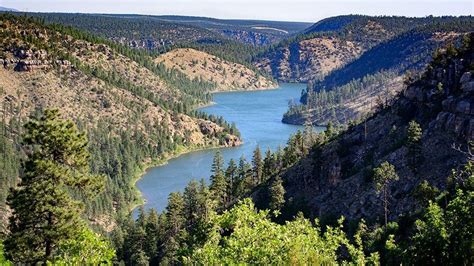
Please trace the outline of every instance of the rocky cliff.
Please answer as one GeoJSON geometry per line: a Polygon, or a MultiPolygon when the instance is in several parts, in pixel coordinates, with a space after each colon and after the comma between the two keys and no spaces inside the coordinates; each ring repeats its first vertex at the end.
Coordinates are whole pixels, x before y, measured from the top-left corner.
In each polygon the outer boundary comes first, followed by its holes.
{"type": "MultiPolygon", "coordinates": [[[[299,124],[309,122],[319,125],[325,125],[329,122],[344,124],[361,119],[373,112],[381,105],[392,99],[394,95],[398,94],[402,86],[405,76],[415,76],[424,69],[437,49],[448,44],[459,45],[464,35],[474,29],[474,20],[469,17],[447,19],[436,18],[412,29],[401,33],[393,31],[390,36],[387,26],[385,26],[388,39],[363,52],[355,59],[328,73],[315,72],[312,79],[308,84],[308,88],[301,98],[302,106],[293,106],[283,118],[284,123],[299,124]]],[[[376,37],[367,42],[375,45],[376,37]]],[[[381,32],[385,32],[379,27],[371,26],[381,32]]],[[[342,55],[347,54],[343,49],[342,55]]],[[[402,23],[398,21],[394,25],[402,23]]],[[[335,54],[340,52],[336,49],[335,54]]]]}
{"type": "MultiPolygon", "coordinates": [[[[397,174],[401,177],[391,187],[392,198],[390,208],[390,218],[395,219],[403,214],[409,214],[417,210],[418,204],[413,195],[415,188],[425,179],[432,185],[441,189],[446,187],[448,177],[453,169],[458,169],[466,160],[466,154],[458,150],[467,150],[467,144],[474,139],[474,44],[466,39],[464,49],[458,50],[451,48],[445,52],[436,56],[421,78],[410,83],[393,104],[385,108],[360,124],[352,127],[325,145],[313,149],[308,156],[284,174],[284,182],[287,193],[287,210],[295,209],[304,210],[312,217],[328,218],[343,215],[350,219],[364,218],[371,220],[380,218],[383,213],[380,197],[375,190],[372,179],[372,169],[387,161],[395,166],[397,174]],[[414,120],[420,124],[423,132],[421,140],[421,159],[414,170],[409,164],[410,156],[406,140],[408,123],[414,120]]],[[[470,34],[471,41],[474,36],[470,34]]]]}

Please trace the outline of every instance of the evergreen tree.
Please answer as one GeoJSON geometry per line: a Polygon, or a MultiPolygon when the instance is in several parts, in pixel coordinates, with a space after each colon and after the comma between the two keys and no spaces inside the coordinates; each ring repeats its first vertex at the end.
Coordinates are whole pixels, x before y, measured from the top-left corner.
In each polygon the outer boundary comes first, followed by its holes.
{"type": "Polygon", "coordinates": [[[136,253],[135,253],[132,255],[130,264],[132,265],[141,266],[148,266],[149,264],[149,258],[143,250],[140,250],[136,253]]]}
{"type": "Polygon", "coordinates": [[[333,123],[330,120],[327,125],[326,130],[324,131],[326,136],[327,136],[328,139],[330,139],[335,135],[335,131],[333,123]]]}
{"type": "Polygon", "coordinates": [[[140,227],[144,229],[147,222],[146,211],[145,213],[144,207],[142,204],[138,209],[138,217],[136,221],[136,226],[140,227]]]}
{"type": "Polygon", "coordinates": [[[163,242],[163,262],[166,264],[173,264],[178,262],[177,252],[178,252],[180,247],[180,243],[184,237],[183,234],[184,233],[183,228],[185,223],[184,210],[184,202],[183,198],[181,194],[177,192],[174,192],[169,195],[168,204],[166,210],[166,219],[167,223],[166,230],[163,242]]]}
{"type": "Polygon", "coordinates": [[[272,174],[275,170],[274,168],[275,168],[274,156],[271,152],[270,149],[267,149],[263,163],[263,175],[264,179],[268,179],[272,174]]]}
{"type": "Polygon", "coordinates": [[[263,163],[262,158],[261,151],[259,146],[258,145],[254,151],[252,160],[253,172],[254,179],[253,182],[254,187],[262,182],[263,168],[263,163]]]}
{"type": "Polygon", "coordinates": [[[417,122],[413,120],[414,121],[410,121],[407,131],[407,144],[409,151],[409,164],[413,171],[416,172],[417,168],[417,166],[420,162],[421,158],[421,146],[422,130],[420,126],[417,122]]]}
{"type": "Polygon", "coordinates": [[[162,233],[160,229],[161,226],[159,222],[159,215],[155,209],[151,209],[148,215],[146,224],[145,229],[145,241],[143,249],[148,257],[152,259],[157,255],[158,249],[158,244],[159,240],[162,236],[162,233]]]}
{"type": "Polygon", "coordinates": [[[244,156],[242,155],[239,160],[239,163],[237,171],[236,192],[237,197],[241,196],[247,192],[247,178],[251,169],[250,165],[247,162],[244,156]]]}
{"type": "Polygon", "coordinates": [[[213,206],[209,196],[209,191],[203,180],[199,183],[193,179],[187,186],[183,194],[184,204],[184,213],[185,223],[184,228],[187,232],[185,241],[182,247],[182,254],[190,254],[195,247],[200,247],[207,239],[210,229],[209,224],[209,220],[212,215],[213,210],[213,206]]]}
{"type": "Polygon", "coordinates": [[[18,188],[12,191],[8,198],[8,203],[13,211],[10,221],[10,234],[5,243],[7,256],[15,262],[35,263],[52,259],[60,243],[74,239],[85,226],[80,217],[83,208],[82,204],[74,199],[70,192],[82,193],[90,195],[99,191],[103,185],[103,177],[89,174],[87,142],[86,135],[78,131],[73,122],[62,120],[58,110],[47,110],[38,118],[34,118],[25,125],[26,132],[23,138],[23,144],[28,152],[26,160],[23,164],[23,172],[18,188]]]}
{"type": "Polygon", "coordinates": [[[231,201],[237,197],[236,193],[237,187],[237,166],[234,159],[230,159],[228,166],[225,172],[225,176],[228,184],[228,189],[229,201],[231,201]]]}
{"type": "Polygon", "coordinates": [[[388,223],[388,215],[389,211],[388,207],[390,198],[389,187],[390,183],[399,179],[394,166],[387,162],[383,162],[380,166],[374,169],[374,180],[375,186],[377,193],[382,193],[382,199],[384,211],[385,221],[385,227],[388,223]]]}
{"type": "Polygon", "coordinates": [[[283,167],[287,168],[293,165],[298,159],[298,149],[297,151],[298,143],[297,144],[296,139],[295,135],[289,137],[289,139],[287,145],[284,149],[282,159],[282,163],[283,167]]]}
{"type": "Polygon", "coordinates": [[[284,199],[285,192],[285,188],[283,187],[283,183],[281,177],[277,176],[273,181],[269,189],[270,202],[269,205],[270,209],[275,210],[280,210],[283,206],[285,202],[285,197],[284,199]]]}
{"type": "Polygon", "coordinates": [[[212,194],[212,196],[216,201],[219,208],[223,208],[226,206],[228,197],[227,193],[227,189],[228,185],[224,173],[224,161],[221,154],[218,150],[214,156],[213,163],[211,169],[212,174],[210,178],[211,180],[210,190],[212,194]]]}

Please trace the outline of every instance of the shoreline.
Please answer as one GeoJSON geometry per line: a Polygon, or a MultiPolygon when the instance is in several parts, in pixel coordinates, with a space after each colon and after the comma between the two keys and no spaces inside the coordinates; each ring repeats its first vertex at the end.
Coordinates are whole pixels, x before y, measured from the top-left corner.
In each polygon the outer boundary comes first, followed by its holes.
{"type": "Polygon", "coordinates": [[[279,89],[280,85],[279,83],[276,83],[275,86],[268,87],[264,88],[246,89],[237,89],[239,88],[228,90],[218,90],[212,91],[209,93],[213,94],[224,93],[245,92],[253,92],[262,91],[275,90],[279,89]]]}
{"type": "MultiPolygon", "coordinates": [[[[171,160],[179,157],[186,154],[193,152],[205,150],[210,150],[220,148],[230,148],[232,147],[221,146],[216,146],[194,147],[178,147],[174,152],[164,155],[163,158],[156,160],[151,159],[149,162],[143,162],[143,165],[141,165],[134,175],[131,183],[138,199],[130,203],[128,208],[128,212],[131,213],[137,208],[142,205],[146,204],[146,200],[143,196],[140,190],[136,185],[136,184],[146,173],[149,169],[162,166],[167,164],[171,160]]],[[[280,89],[280,84],[276,82],[275,86],[266,88],[261,88],[249,90],[239,90],[239,89],[224,91],[214,91],[210,94],[225,93],[248,92],[275,90],[280,89]]],[[[218,104],[211,100],[210,102],[199,106],[194,109],[196,110],[212,106],[218,104]]],[[[238,146],[244,144],[243,140],[238,146]]]]}
{"type": "MultiPolygon", "coordinates": [[[[164,158],[157,160],[152,160],[149,162],[144,162],[143,164],[134,176],[131,183],[135,192],[138,197],[138,201],[131,202],[127,212],[131,213],[137,208],[142,205],[146,204],[146,200],[143,196],[140,190],[136,185],[136,184],[146,173],[149,169],[166,165],[170,160],[175,159],[183,155],[190,153],[199,151],[216,149],[225,148],[233,148],[229,147],[220,145],[215,146],[214,144],[210,146],[198,147],[197,146],[193,147],[183,147],[185,146],[178,147],[175,152],[165,155],[164,158]]],[[[238,146],[244,144],[242,141],[238,146]]]]}

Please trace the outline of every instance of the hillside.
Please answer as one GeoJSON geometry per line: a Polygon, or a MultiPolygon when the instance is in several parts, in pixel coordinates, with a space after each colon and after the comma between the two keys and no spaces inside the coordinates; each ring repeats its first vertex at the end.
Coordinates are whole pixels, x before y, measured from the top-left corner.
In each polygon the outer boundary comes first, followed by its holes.
{"type": "Polygon", "coordinates": [[[218,150],[213,158],[209,185],[191,180],[182,192],[170,193],[166,210],[160,215],[151,209],[148,214],[141,208],[135,221],[125,221],[114,233],[114,240],[120,258],[127,264],[134,264],[138,258],[145,263],[167,264],[176,263],[218,264],[224,262],[231,264],[317,264],[324,261],[328,264],[391,265],[423,265],[427,264],[468,265],[474,260],[472,245],[474,223],[473,164],[472,141],[474,137],[474,42],[474,33],[464,39],[462,50],[451,47],[437,54],[422,77],[410,81],[408,86],[399,96],[371,117],[341,132],[329,125],[324,132],[316,133],[311,126],[290,136],[285,147],[263,154],[257,145],[250,162],[242,156],[237,163],[232,158],[227,165],[218,150]]]}
{"type": "Polygon", "coordinates": [[[17,10],[12,8],[4,7],[0,6],[0,11],[19,11],[17,10]]]}
{"type": "MultiPolygon", "coordinates": [[[[417,27],[437,26],[441,30],[444,24],[451,23],[461,25],[472,18],[436,17],[417,18],[399,17],[377,17],[348,15],[328,18],[316,23],[297,36],[285,40],[268,48],[257,56],[254,60],[255,65],[271,74],[279,80],[303,82],[323,80],[328,74],[347,65],[374,47],[394,38],[417,27]]],[[[352,80],[352,75],[347,75],[347,79],[352,80]]]]}
{"type": "Polygon", "coordinates": [[[308,156],[283,174],[283,182],[287,193],[285,197],[288,203],[285,210],[290,217],[295,210],[303,210],[311,217],[319,217],[324,220],[332,220],[342,215],[350,219],[381,220],[383,211],[372,181],[373,169],[385,161],[394,165],[400,180],[394,182],[390,189],[392,197],[389,218],[393,220],[415,213],[420,207],[415,191],[423,181],[441,190],[447,189],[448,178],[452,173],[452,169],[459,169],[466,162],[469,148],[467,144],[474,139],[473,115],[474,87],[473,71],[474,61],[474,44],[466,37],[464,50],[449,49],[437,55],[429,65],[421,78],[410,82],[408,86],[393,103],[388,105],[360,124],[351,127],[327,143],[313,147],[308,156]],[[407,137],[410,121],[416,121],[420,126],[422,134],[415,150],[407,137]]]}
{"type": "Polygon", "coordinates": [[[379,106],[390,100],[399,92],[403,84],[404,77],[408,72],[413,77],[426,66],[437,49],[448,44],[459,45],[465,33],[474,30],[474,21],[471,17],[449,19],[445,18],[434,19],[427,24],[399,34],[375,46],[361,54],[358,58],[340,68],[333,71],[321,79],[316,75],[308,84],[308,89],[301,99],[303,106],[293,106],[284,117],[283,121],[287,123],[298,124],[309,122],[320,125],[325,125],[330,121],[336,123],[346,124],[352,121],[356,121],[371,113],[379,106]]]}
{"type": "MultiPolygon", "coordinates": [[[[191,111],[194,107],[207,103],[215,86],[210,83],[193,81],[176,72],[166,70],[154,65],[149,57],[75,30],[70,28],[45,26],[31,18],[2,14],[0,18],[0,40],[1,44],[0,59],[0,92],[2,116],[2,142],[8,146],[17,147],[23,124],[29,116],[47,108],[59,108],[63,117],[72,119],[87,131],[92,155],[91,166],[94,172],[108,175],[106,191],[88,205],[88,217],[108,231],[115,221],[110,216],[127,210],[133,202],[140,200],[133,185],[134,180],[145,164],[155,164],[181,151],[214,146],[231,146],[240,144],[237,131],[221,120],[213,118],[214,123],[206,116],[191,111]]],[[[4,206],[7,188],[15,183],[15,174],[19,169],[18,160],[22,152],[14,147],[11,160],[5,161],[4,170],[0,175],[1,189],[0,215],[4,218],[7,214],[4,206]]]]}
{"type": "Polygon", "coordinates": [[[180,49],[176,49],[161,55],[154,60],[158,64],[162,64],[169,69],[175,69],[185,74],[190,79],[196,79],[208,82],[216,83],[215,91],[248,90],[267,89],[276,88],[276,83],[260,75],[254,71],[240,64],[230,62],[209,54],[193,49],[184,48],[180,49]]]}
{"type": "Polygon", "coordinates": [[[98,14],[72,14],[50,13],[30,13],[30,15],[42,18],[49,23],[58,23],[76,27],[108,38],[131,47],[153,50],[167,50],[170,46],[196,42],[196,43],[212,41],[232,40],[244,44],[255,46],[262,46],[277,42],[292,34],[303,30],[312,24],[308,23],[268,21],[240,20],[226,20],[202,17],[174,16],[151,16],[126,14],[122,15],[98,14]]]}
{"type": "MultiPolygon", "coordinates": [[[[322,79],[332,71],[342,67],[357,58],[363,53],[375,45],[389,39],[401,30],[391,24],[401,24],[397,21],[393,22],[391,17],[342,16],[342,17],[329,18],[315,24],[306,30],[301,34],[289,39],[283,41],[269,48],[258,56],[255,61],[255,65],[271,74],[279,80],[285,81],[306,82],[312,80],[318,80],[322,79]]],[[[405,18],[398,18],[399,21],[405,18]]]]}

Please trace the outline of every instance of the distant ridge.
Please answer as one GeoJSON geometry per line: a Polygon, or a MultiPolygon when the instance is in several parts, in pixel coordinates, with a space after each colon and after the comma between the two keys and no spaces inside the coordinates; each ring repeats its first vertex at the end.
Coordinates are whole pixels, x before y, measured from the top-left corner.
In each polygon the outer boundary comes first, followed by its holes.
{"type": "Polygon", "coordinates": [[[19,11],[19,10],[12,8],[4,7],[0,6],[0,11],[19,11]]]}

